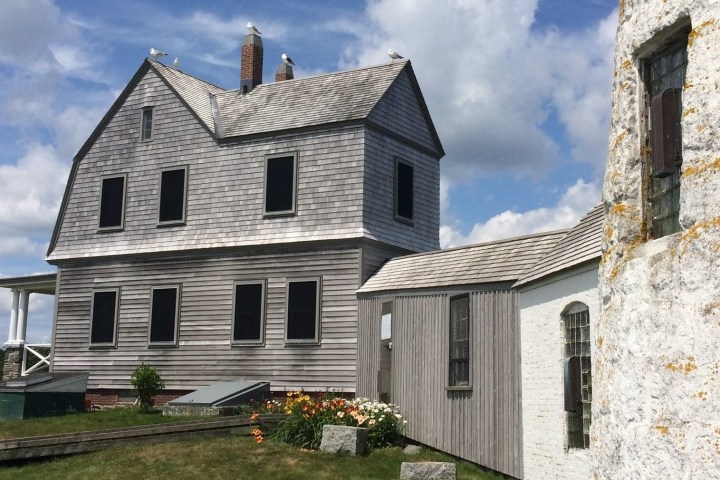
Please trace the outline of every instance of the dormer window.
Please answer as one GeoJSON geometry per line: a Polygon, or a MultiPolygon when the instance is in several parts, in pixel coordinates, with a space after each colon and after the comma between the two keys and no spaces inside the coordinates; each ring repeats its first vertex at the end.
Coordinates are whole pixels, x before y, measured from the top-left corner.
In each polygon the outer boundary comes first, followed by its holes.
{"type": "Polygon", "coordinates": [[[126,174],[102,178],[101,186],[98,227],[99,230],[122,230],[124,226],[124,218],[125,196],[126,174]]]}
{"type": "Polygon", "coordinates": [[[153,131],[153,108],[145,108],[142,110],[141,125],[141,141],[148,141],[152,139],[153,131]]]}
{"type": "Polygon", "coordinates": [[[187,174],[187,167],[173,169],[161,171],[160,192],[158,222],[160,225],[181,224],[185,222],[186,208],[187,174]]]}
{"type": "Polygon", "coordinates": [[[267,215],[290,215],[295,214],[296,198],[297,170],[297,155],[295,153],[278,156],[266,157],[265,170],[264,213],[267,215]]]}

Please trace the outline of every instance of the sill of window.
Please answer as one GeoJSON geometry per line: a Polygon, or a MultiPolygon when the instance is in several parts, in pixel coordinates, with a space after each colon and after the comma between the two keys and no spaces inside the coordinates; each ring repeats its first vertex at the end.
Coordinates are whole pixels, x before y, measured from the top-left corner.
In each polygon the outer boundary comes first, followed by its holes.
{"type": "Polygon", "coordinates": [[[140,138],[139,143],[148,143],[152,142],[153,138],[151,136],[150,138],[145,139],[141,139],[140,138]]]}
{"type": "Polygon", "coordinates": [[[474,387],[470,386],[447,386],[449,387],[445,387],[446,391],[472,391],[474,387]]]}
{"type": "Polygon", "coordinates": [[[241,347],[264,347],[266,343],[262,342],[231,342],[231,346],[232,348],[241,347]]]}
{"type": "Polygon", "coordinates": [[[148,349],[163,349],[174,348],[178,348],[178,344],[176,343],[151,343],[153,344],[148,344],[148,349]]]}
{"type": "Polygon", "coordinates": [[[411,226],[414,226],[414,222],[412,219],[408,219],[403,217],[395,216],[395,221],[411,226]]]}
{"type": "Polygon", "coordinates": [[[263,214],[263,218],[278,218],[295,216],[297,212],[293,211],[287,211],[283,212],[266,212],[263,214]]]}
{"type": "Polygon", "coordinates": [[[682,232],[677,232],[657,239],[652,239],[641,245],[637,254],[639,257],[651,256],[669,251],[676,247],[682,232]]]}
{"type": "Polygon", "coordinates": [[[124,230],[124,227],[120,226],[118,227],[101,227],[97,229],[97,233],[109,233],[120,232],[124,230]]]}
{"type": "Polygon", "coordinates": [[[103,350],[116,349],[118,345],[114,344],[89,344],[88,349],[91,350],[103,350]]]}
{"type": "Polygon", "coordinates": [[[180,226],[185,226],[186,222],[183,220],[179,221],[170,221],[158,223],[155,228],[162,228],[180,226]]]}
{"type": "Polygon", "coordinates": [[[321,345],[322,344],[318,341],[311,340],[307,341],[293,341],[285,340],[284,345],[286,347],[317,347],[321,345]]]}

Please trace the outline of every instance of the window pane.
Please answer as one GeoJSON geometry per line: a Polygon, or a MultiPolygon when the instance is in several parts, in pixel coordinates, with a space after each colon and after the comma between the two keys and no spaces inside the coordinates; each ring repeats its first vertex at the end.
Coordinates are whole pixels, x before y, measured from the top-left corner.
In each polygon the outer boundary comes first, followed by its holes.
{"type": "Polygon", "coordinates": [[[318,281],[303,281],[301,282],[290,282],[288,290],[287,333],[287,339],[292,340],[316,340],[317,304],[317,293],[318,281]]]}
{"type": "Polygon", "coordinates": [[[150,342],[175,342],[176,320],[176,306],[177,294],[178,288],[172,288],[163,288],[153,289],[152,294],[152,304],[151,321],[150,342]]]}
{"type": "Polygon", "coordinates": [[[265,212],[290,212],[294,210],[295,167],[295,159],[292,155],[287,157],[271,158],[267,160],[265,212]]]}
{"type": "Polygon", "coordinates": [[[465,296],[456,298],[450,300],[450,373],[449,386],[469,385],[470,374],[469,373],[470,346],[469,335],[469,296],[465,296]]]}
{"type": "Polygon", "coordinates": [[[263,297],[263,284],[243,284],[235,286],[235,304],[233,341],[261,340],[262,313],[263,297]]]}
{"type": "Polygon", "coordinates": [[[163,171],[161,175],[161,186],[160,197],[159,218],[159,222],[174,221],[181,221],[184,219],[185,193],[185,169],[179,169],[175,170],[163,171]]]}
{"type": "Polygon", "coordinates": [[[579,362],[579,391],[572,387],[572,391],[567,393],[578,399],[578,408],[567,412],[568,448],[589,448],[589,430],[590,426],[592,394],[590,329],[589,324],[589,311],[586,306],[582,305],[582,309],[574,309],[575,313],[568,313],[564,315],[565,336],[565,357],[578,357],[573,361],[579,362]]]}
{"type": "Polygon", "coordinates": [[[142,140],[146,140],[151,139],[152,135],[152,127],[153,109],[147,109],[143,110],[142,119],[142,140]]]}
{"type": "Polygon", "coordinates": [[[397,216],[407,219],[413,219],[413,193],[414,174],[412,166],[399,161],[397,164],[396,195],[397,216]]]}
{"type": "Polygon", "coordinates": [[[93,298],[91,337],[90,344],[110,344],[114,343],[116,314],[116,305],[117,293],[113,291],[95,292],[93,298]]]}
{"type": "Polygon", "coordinates": [[[125,177],[103,178],[102,185],[99,226],[100,228],[113,227],[121,227],[123,214],[124,188],[125,177]]]}

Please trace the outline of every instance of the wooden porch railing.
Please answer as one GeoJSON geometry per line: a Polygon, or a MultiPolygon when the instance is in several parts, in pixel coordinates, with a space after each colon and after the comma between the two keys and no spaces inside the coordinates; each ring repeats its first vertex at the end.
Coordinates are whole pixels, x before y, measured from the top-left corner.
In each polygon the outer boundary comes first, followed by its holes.
{"type": "Polygon", "coordinates": [[[49,359],[50,355],[50,351],[45,356],[36,349],[43,348],[50,348],[52,344],[26,344],[24,345],[21,372],[21,376],[25,376],[37,371],[41,371],[45,369],[49,369],[50,363],[49,359]],[[28,352],[32,355],[29,359],[33,360],[33,355],[38,361],[28,368],[28,352]]]}

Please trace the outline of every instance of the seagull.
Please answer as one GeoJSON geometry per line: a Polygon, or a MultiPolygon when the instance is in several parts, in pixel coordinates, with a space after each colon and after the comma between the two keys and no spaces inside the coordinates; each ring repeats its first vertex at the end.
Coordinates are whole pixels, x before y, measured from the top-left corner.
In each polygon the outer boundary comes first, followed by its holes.
{"type": "Polygon", "coordinates": [[[254,34],[261,35],[261,32],[250,22],[248,22],[246,27],[247,27],[249,33],[254,34]]]}
{"type": "Polygon", "coordinates": [[[395,52],[391,49],[389,49],[387,53],[388,55],[392,60],[393,61],[397,59],[403,59],[404,57],[395,52]]]}
{"type": "Polygon", "coordinates": [[[295,65],[295,64],[291,58],[284,53],[281,56],[282,62],[285,64],[290,66],[295,65]]]}
{"type": "Polygon", "coordinates": [[[151,56],[152,56],[156,59],[158,59],[163,56],[165,56],[168,54],[165,52],[157,50],[154,48],[150,48],[149,52],[151,56]]]}
{"type": "Polygon", "coordinates": [[[181,63],[179,58],[177,57],[175,57],[173,61],[173,66],[175,69],[179,69],[181,63]]]}

